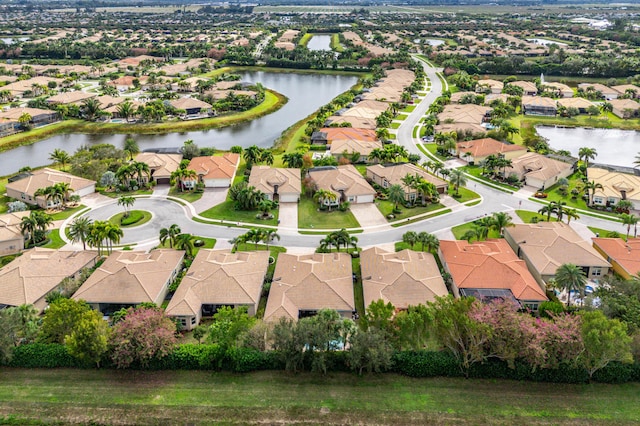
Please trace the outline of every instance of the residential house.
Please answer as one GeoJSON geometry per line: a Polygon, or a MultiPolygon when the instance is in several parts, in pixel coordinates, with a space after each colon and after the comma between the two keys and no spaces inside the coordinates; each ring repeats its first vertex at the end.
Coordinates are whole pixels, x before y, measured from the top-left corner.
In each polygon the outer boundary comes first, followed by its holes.
{"type": "Polygon", "coordinates": [[[254,187],[264,193],[267,199],[283,203],[299,201],[301,192],[301,170],[296,168],[276,168],[262,165],[260,166],[256,165],[252,167],[249,179],[249,185],[254,187]]]}
{"type": "Polygon", "coordinates": [[[95,309],[108,316],[121,309],[135,306],[144,303],[152,303],[161,306],[169,290],[169,286],[173,283],[182,267],[184,251],[170,249],[157,249],[148,253],[136,251],[114,251],[105,260],[71,297],[76,300],[84,300],[95,309]]]}
{"type": "Polygon", "coordinates": [[[391,303],[396,309],[405,310],[410,306],[434,302],[436,297],[445,297],[448,292],[435,259],[431,253],[417,252],[408,249],[397,252],[389,252],[378,247],[373,247],[361,252],[362,281],[365,309],[373,302],[381,300],[385,303],[391,303]]]}
{"type": "MultiPolygon", "coordinates": [[[[221,156],[216,156],[194,157],[187,168],[196,172],[198,182],[203,183],[207,188],[214,187],[230,187],[233,182],[240,160],[240,155],[233,153],[226,153],[221,156]]],[[[194,181],[188,181],[184,183],[187,188],[195,184],[194,181]]]]}
{"type": "Polygon", "coordinates": [[[82,269],[94,267],[97,257],[97,251],[67,251],[42,248],[35,248],[26,251],[21,255],[0,269],[0,307],[19,306],[25,304],[32,304],[40,313],[47,307],[46,296],[56,290],[66,277],[76,278],[82,269]]]}
{"type": "Polygon", "coordinates": [[[567,85],[562,83],[554,82],[545,82],[541,85],[545,91],[551,91],[556,95],[561,98],[568,98],[573,97],[574,93],[573,89],[567,85]]]}
{"type": "Polygon", "coordinates": [[[492,109],[488,107],[472,104],[450,104],[445,106],[443,111],[438,116],[439,123],[467,123],[479,125],[488,120],[492,109]]]}
{"type": "Polygon", "coordinates": [[[527,115],[555,116],[557,113],[557,105],[555,100],[551,98],[546,97],[530,96],[522,96],[522,109],[524,114],[527,115]]]}
{"type": "Polygon", "coordinates": [[[458,157],[464,159],[470,164],[478,164],[486,159],[489,155],[502,156],[507,159],[511,160],[527,153],[527,148],[520,145],[502,142],[491,138],[483,138],[474,140],[459,142],[457,144],[457,153],[458,157]]]}
{"type": "Polygon", "coordinates": [[[505,239],[518,256],[525,261],[530,272],[544,290],[547,282],[555,277],[556,271],[562,264],[573,264],[579,266],[590,280],[598,279],[607,274],[611,265],[587,242],[567,224],[560,222],[542,222],[535,224],[519,224],[505,229],[504,233],[505,239]]]}
{"type": "Polygon", "coordinates": [[[584,98],[577,97],[575,98],[562,98],[557,100],[558,107],[571,108],[576,108],[580,114],[586,114],[588,109],[596,105],[584,98]]]}
{"type": "Polygon", "coordinates": [[[383,146],[382,142],[378,141],[365,141],[350,139],[336,139],[338,140],[333,140],[330,146],[330,153],[338,160],[345,157],[350,161],[354,163],[363,163],[368,161],[368,157],[374,149],[381,149],[383,146]],[[352,157],[357,153],[359,156],[355,159],[352,157]]]}
{"type": "Polygon", "coordinates": [[[139,87],[146,83],[148,80],[148,76],[142,76],[138,77],[125,75],[114,80],[109,81],[105,84],[115,87],[119,92],[125,92],[132,89],[136,88],[136,84],[139,87]]]}
{"type": "Polygon", "coordinates": [[[156,184],[170,184],[171,176],[179,167],[182,159],[182,154],[171,154],[148,152],[136,154],[135,161],[144,163],[148,165],[151,177],[151,180],[156,182],[156,184]]]}
{"type": "Polygon", "coordinates": [[[607,261],[611,263],[613,271],[624,279],[628,280],[640,274],[640,238],[629,238],[628,242],[620,238],[592,238],[593,244],[593,248],[604,257],[607,261]]]}
{"type": "Polygon", "coordinates": [[[611,88],[619,93],[618,97],[620,97],[630,93],[633,95],[631,97],[635,99],[639,99],[640,97],[640,87],[630,84],[623,84],[625,85],[620,85],[612,86],[611,88]]]}
{"type": "Polygon", "coordinates": [[[624,200],[630,201],[633,205],[633,209],[640,209],[640,176],[632,174],[606,170],[601,168],[594,168],[590,167],[587,171],[588,179],[603,187],[595,189],[593,193],[593,204],[600,206],[615,206],[619,201],[624,200]]]}
{"type": "Polygon", "coordinates": [[[577,88],[585,92],[594,91],[599,93],[604,99],[608,100],[617,99],[621,94],[616,90],[600,83],[580,83],[577,88]]]}
{"type": "Polygon", "coordinates": [[[351,128],[357,128],[371,130],[375,130],[377,126],[375,118],[364,118],[349,116],[335,116],[335,115],[328,118],[324,124],[327,126],[333,125],[338,126],[348,122],[351,128]]]}
{"type": "Polygon", "coordinates": [[[197,254],[166,309],[166,314],[177,319],[181,325],[183,330],[191,330],[199,324],[202,317],[211,317],[221,306],[235,307],[246,306],[249,315],[255,315],[258,307],[265,277],[269,264],[269,251],[243,252],[233,253],[229,250],[211,250],[201,249],[197,254]]]}
{"type": "Polygon", "coordinates": [[[640,103],[634,100],[630,99],[616,99],[608,102],[612,105],[612,113],[618,117],[626,119],[638,116],[638,113],[640,109],[640,103]]]}
{"type": "Polygon", "coordinates": [[[512,165],[503,169],[501,172],[504,177],[514,175],[526,185],[538,188],[548,188],[557,182],[561,178],[565,178],[573,173],[573,165],[557,160],[552,159],[536,153],[529,152],[512,159],[512,165]]]}
{"type": "Polygon", "coordinates": [[[43,88],[48,88],[49,83],[54,82],[58,86],[62,84],[63,80],[61,79],[45,77],[40,76],[25,80],[17,80],[2,87],[2,90],[8,90],[12,98],[22,98],[29,94],[34,97],[42,94],[43,88]]]}
{"type": "Polygon", "coordinates": [[[311,135],[311,143],[315,145],[330,145],[335,140],[345,140],[368,141],[372,142],[377,140],[376,135],[374,130],[358,128],[340,127],[329,127],[325,128],[322,128],[311,135]]]}
{"type": "Polygon", "coordinates": [[[77,195],[81,197],[95,192],[95,186],[96,182],[69,174],[62,171],[46,168],[26,172],[21,178],[9,182],[6,186],[6,192],[7,196],[24,202],[33,205],[37,205],[43,208],[55,207],[54,200],[48,200],[43,196],[36,197],[35,193],[39,190],[55,185],[57,183],[68,183],[72,192],[68,195],[77,195]]]}
{"type": "Polygon", "coordinates": [[[314,315],[321,309],[333,309],[346,318],[351,318],[355,310],[354,294],[351,257],[348,253],[315,254],[300,255],[281,253],[278,257],[264,315],[264,322],[277,322],[282,318],[294,320],[314,315]]]}
{"type": "Polygon", "coordinates": [[[212,105],[206,102],[201,101],[195,98],[185,98],[187,97],[169,101],[169,103],[172,107],[186,111],[186,115],[190,116],[203,114],[207,114],[211,112],[212,105]]]}
{"type": "Polygon", "coordinates": [[[523,96],[536,96],[538,93],[537,87],[533,82],[525,81],[517,81],[508,83],[510,85],[521,87],[523,90],[523,96]]]}
{"type": "Polygon", "coordinates": [[[411,201],[421,198],[415,188],[408,187],[401,181],[406,175],[416,176],[423,179],[428,182],[433,184],[439,194],[445,194],[448,187],[448,182],[430,174],[425,170],[411,163],[392,163],[383,165],[378,164],[367,167],[366,174],[367,179],[368,179],[384,188],[388,188],[392,185],[401,185],[405,193],[405,200],[411,201]]]}
{"type": "Polygon", "coordinates": [[[313,181],[318,189],[322,189],[333,193],[337,196],[335,200],[327,199],[322,200],[322,203],[327,206],[336,206],[343,202],[347,201],[354,204],[373,203],[376,192],[352,164],[334,167],[334,166],[314,168],[309,170],[308,175],[313,181]]]}
{"type": "Polygon", "coordinates": [[[56,95],[49,97],[46,101],[47,105],[51,106],[62,105],[80,105],[86,100],[95,98],[98,96],[94,93],[90,93],[81,91],[71,91],[69,92],[62,92],[56,95]]]}
{"type": "Polygon", "coordinates": [[[548,300],[543,289],[529,271],[524,261],[519,259],[504,239],[497,239],[471,243],[464,241],[440,241],[439,254],[444,270],[451,275],[453,292],[456,297],[467,296],[472,296],[482,300],[502,299],[511,300],[515,299],[524,306],[536,310],[541,302],[548,300]]]}
{"type": "Polygon", "coordinates": [[[30,212],[28,211],[23,211],[0,215],[0,256],[4,256],[18,253],[24,249],[24,245],[25,237],[20,230],[20,226],[23,217],[29,216],[30,212]]]}
{"type": "Polygon", "coordinates": [[[499,101],[505,104],[508,104],[510,96],[506,94],[502,93],[498,94],[489,94],[485,96],[484,106],[485,105],[489,106],[492,102],[496,101],[499,101]]]}
{"type": "Polygon", "coordinates": [[[475,91],[478,93],[483,93],[498,94],[502,93],[504,86],[503,82],[491,79],[479,79],[476,84],[475,91]]]}
{"type": "Polygon", "coordinates": [[[458,92],[451,94],[450,101],[451,104],[459,104],[464,98],[472,96],[474,100],[478,95],[476,92],[466,91],[460,91],[462,92],[458,92]]]}
{"type": "Polygon", "coordinates": [[[5,111],[0,111],[0,121],[6,121],[12,123],[14,131],[18,131],[21,125],[18,121],[23,114],[27,114],[31,116],[30,124],[37,127],[58,121],[59,117],[57,111],[36,108],[22,107],[10,108],[5,111]]]}

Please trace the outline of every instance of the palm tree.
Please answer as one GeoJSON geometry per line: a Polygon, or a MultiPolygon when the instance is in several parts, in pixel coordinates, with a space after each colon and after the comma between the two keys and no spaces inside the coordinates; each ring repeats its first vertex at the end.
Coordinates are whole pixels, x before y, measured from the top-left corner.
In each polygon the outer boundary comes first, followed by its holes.
{"type": "Polygon", "coordinates": [[[71,158],[69,154],[65,151],[57,148],[50,154],[49,159],[61,165],[61,169],[64,170],[67,163],[69,163],[69,162],[71,158]]]}
{"type": "Polygon", "coordinates": [[[126,100],[116,106],[116,110],[118,115],[126,121],[128,121],[131,117],[135,115],[135,108],[130,100],[126,100]]]}
{"type": "Polygon", "coordinates": [[[81,241],[83,245],[83,250],[86,250],[86,241],[91,229],[92,223],[91,219],[85,216],[83,217],[78,217],[73,220],[69,227],[69,234],[71,241],[75,243],[81,241]]]}
{"type": "Polygon", "coordinates": [[[621,213],[622,224],[627,226],[627,230],[626,239],[628,242],[631,227],[632,225],[636,226],[638,222],[638,217],[635,216],[631,214],[623,213],[622,215],[621,213]]]}
{"type": "Polygon", "coordinates": [[[578,153],[579,159],[582,159],[584,162],[587,168],[589,164],[589,160],[595,159],[597,155],[597,153],[596,149],[587,147],[580,147],[578,153]]]}
{"type": "Polygon", "coordinates": [[[418,242],[418,234],[414,231],[406,231],[402,236],[402,240],[404,243],[409,244],[412,250],[416,242],[418,242]]]}
{"type": "Polygon", "coordinates": [[[243,244],[247,242],[246,234],[242,234],[233,239],[229,241],[232,245],[232,252],[236,252],[240,244],[243,244]]]}
{"type": "Polygon", "coordinates": [[[177,235],[181,234],[181,229],[177,224],[173,224],[168,228],[161,228],[159,238],[161,244],[164,245],[165,241],[169,240],[170,249],[175,245],[177,235]]]}
{"type": "Polygon", "coordinates": [[[279,235],[275,229],[268,229],[263,231],[262,240],[266,245],[267,251],[269,250],[269,243],[274,241],[275,239],[280,240],[280,236],[279,235]]]}
{"type": "Polygon", "coordinates": [[[562,201],[551,201],[548,205],[552,206],[553,210],[556,214],[559,222],[562,221],[563,216],[566,211],[566,202],[562,201]]]}
{"type": "Polygon", "coordinates": [[[303,165],[303,154],[300,152],[295,152],[291,153],[287,153],[283,154],[282,159],[285,164],[290,168],[301,168],[303,165]]]}
{"type": "Polygon", "coordinates": [[[193,253],[195,248],[194,241],[195,237],[188,233],[181,233],[176,236],[175,241],[175,247],[185,251],[185,255],[189,258],[193,257],[193,253]]]}
{"type": "Polygon", "coordinates": [[[603,102],[600,108],[603,113],[612,112],[613,109],[613,105],[609,102],[603,102]]]}
{"type": "Polygon", "coordinates": [[[23,130],[30,130],[32,126],[31,121],[32,123],[32,116],[28,113],[25,112],[18,118],[18,122],[23,130]]]}
{"type": "Polygon", "coordinates": [[[133,138],[128,136],[125,140],[123,148],[127,153],[129,153],[130,160],[133,161],[133,157],[140,152],[139,147],[137,141],[133,138]]]}
{"type": "Polygon", "coordinates": [[[584,189],[587,193],[589,205],[590,207],[593,203],[593,198],[596,190],[599,189],[603,189],[602,183],[601,185],[600,183],[593,181],[589,182],[584,183],[584,189]]]}
{"type": "Polygon", "coordinates": [[[81,109],[83,113],[85,118],[89,121],[94,121],[104,112],[100,108],[100,102],[94,98],[86,99],[82,102],[81,109]]]}
{"type": "Polygon", "coordinates": [[[35,240],[37,225],[36,219],[33,214],[36,211],[32,211],[32,213],[28,216],[24,216],[22,219],[19,227],[21,232],[24,237],[30,239],[32,246],[35,246],[36,241],[35,240]]]}
{"type": "Polygon", "coordinates": [[[118,198],[117,204],[124,207],[124,217],[128,217],[129,215],[129,210],[131,206],[133,206],[136,200],[133,196],[125,196],[123,195],[118,198]]]}
{"type": "Polygon", "coordinates": [[[329,206],[329,210],[331,210],[331,204],[337,199],[337,195],[333,192],[328,190],[323,189],[319,189],[314,193],[313,198],[314,200],[322,204],[326,201],[329,201],[328,208],[329,206]]]}
{"type": "Polygon", "coordinates": [[[261,229],[256,228],[252,228],[245,234],[246,236],[247,241],[253,242],[255,244],[255,248],[257,251],[258,244],[263,238],[263,230],[261,229]]]}
{"type": "Polygon", "coordinates": [[[491,228],[497,230],[502,237],[504,230],[506,227],[512,227],[516,225],[512,221],[512,217],[508,213],[502,212],[495,212],[491,217],[491,228]]]}
{"type": "Polygon", "coordinates": [[[144,181],[145,176],[147,182],[151,179],[150,169],[148,164],[144,162],[132,162],[132,167],[135,171],[137,178],[138,186],[142,188],[144,181]]]}
{"type": "Polygon", "coordinates": [[[436,199],[437,199],[438,195],[437,190],[434,184],[421,178],[415,186],[416,191],[420,194],[421,198],[421,204],[424,205],[426,204],[426,200],[428,197],[430,201],[436,199]]]}
{"type": "Polygon", "coordinates": [[[107,224],[104,228],[104,238],[106,239],[108,248],[108,252],[111,253],[113,249],[113,245],[119,243],[123,235],[123,231],[120,227],[109,222],[107,224]]]}
{"type": "Polygon", "coordinates": [[[572,291],[578,291],[582,294],[585,288],[587,279],[583,270],[579,267],[573,264],[568,263],[562,265],[556,270],[555,281],[559,288],[564,289],[568,293],[567,306],[570,306],[571,294],[572,291]]]}
{"type": "Polygon", "coordinates": [[[404,202],[405,198],[405,194],[403,188],[398,184],[394,184],[389,187],[388,192],[388,198],[390,202],[394,203],[394,211],[398,211],[398,204],[404,202]]]}
{"type": "Polygon", "coordinates": [[[251,169],[253,164],[259,162],[262,154],[262,149],[256,145],[252,145],[244,150],[243,157],[247,165],[247,169],[251,169]]]}
{"type": "Polygon", "coordinates": [[[428,252],[432,253],[436,252],[439,246],[439,242],[438,238],[434,235],[423,231],[418,234],[418,242],[422,243],[421,244],[422,250],[423,252],[426,248],[428,252]]]}
{"type": "MultiPolygon", "coordinates": [[[[183,192],[185,188],[185,182],[192,181],[196,180],[198,175],[195,170],[185,169],[180,168],[171,173],[171,180],[181,192],[183,192]]],[[[189,186],[189,188],[193,188],[195,186],[189,186]]]]}
{"type": "Polygon", "coordinates": [[[274,161],[274,158],[272,150],[268,149],[264,149],[260,154],[260,162],[262,162],[268,165],[272,165],[274,161]]]}
{"type": "Polygon", "coordinates": [[[555,207],[550,203],[549,203],[538,210],[538,213],[547,215],[547,217],[546,221],[549,222],[550,220],[551,214],[555,212],[555,207]]]}
{"type": "Polygon", "coordinates": [[[565,215],[567,219],[567,224],[569,224],[572,219],[579,219],[580,217],[578,214],[576,209],[567,208],[566,210],[565,208],[565,215]]]}
{"type": "Polygon", "coordinates": [[[459,187],[464,185],[467,183],[467,179],[463,172],[459,169],[452,169],[450,173],[450,182],[454,185],[455,195],[459,197],[459,187]]]}

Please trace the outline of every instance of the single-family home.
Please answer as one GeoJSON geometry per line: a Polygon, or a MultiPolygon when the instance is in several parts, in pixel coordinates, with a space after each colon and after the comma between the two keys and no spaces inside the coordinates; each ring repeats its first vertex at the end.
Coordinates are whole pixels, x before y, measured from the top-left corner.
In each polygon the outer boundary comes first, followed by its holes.
{"type": "Polygon", "coordinates": [[[4,256],[18,253],[24,249],[24,245],[25,237],[20,230],[20,226],[23,217],[29,216],[30,212],[28,211],[23,211],[21,212],[16,212],[0,215],[0,256],[4,256]]]}
{"type": "Polygon", "coordinates": [[[522,109],[524,114],[527,115],[555,116],[557,113],[557,105],[555,100],[551,98],[546,97],[530,96],[522,96],[522,109]]]}
{"type": "Polygon", "coordinates": [[[184,251],[169,249],[157,249],[148,253],[136,251],[114,251],[107,258],[93,273],[74,294],[72,298],[76,300],[84,300],[95,309],[108,316],[121,309],[135,306],[144,303],[153,303],[161,307],[170,287],[181,269],[184,256],[184,251]]]}
{"type": "Polygon", "coordinates": [[[401,185],[405,193],[405,200],[410,201],[414,201],[421,197],[415,188],[408,187],[403,183],[402,179],[409,175],[421,178],[434,185],[438,194],[445,194],[448,187],[448,182],[430,174],[425,170],[411,163],[392,163],[383,165],[378,164],[367,167],[366,174],[368,179],[386,189],[392,185],[401,185]]]}
{"type": "Polygon", "coordinates": [[[335,253],[326,254],[295,254],[281,253],[278,257],[264,315],[264,322],[276,322],[283,318],[294,320],[314,315],[321,309],[333,309],[346,318],[351,318],[355,310],[354,294],[351,257],[348,253],[335,253]]]}
{"type": "Polygon", "coordinates": [[[538,188],[548,188],[553,185],[561,178],[565,178],[572,174],[573,170],[573,165],[561,161],[549,158],[537,153],[528,152],[511,160],[512,165],[500,171],[505,178],[514,175],[526,185],[538,188]]]}
{"type": "Polygon", "coordinates": [[[316,145],[331,144],[333,140],[347,140],[370,141],[377,141],[376,135],[374,130],[369,129],[342,127],[330,127],[326,128],[322,128],[311,135],[311,143],[316,145]]]}
{"type": "Polygon", "coordinates": [[[612,113],[618,117],[621,118],[627,119],[638,116],[638,112],[640,109],[640,103],[634,100],[630,99],[617,99],[609,101],[612,107],[612,113]]]}
{"type": "Polygon", "coordinates": [[[201,249],[197,254],[166,309],[166,314],[177,319],[180,323],[183,330],[190,330],[198,325],[202,317],[209,317],[216,313],[219,308],[223,306],[235,307],[246,306],[249,315],[255,315],[260,299],[264,280],[269,264],[269,251],[243,252],[237,252],[233,253],[229,250],[211,250],[201,249]]]}
{"type": "Polygon", "coordinates": [[[630,97],[636,99],[640,98],[640,87],[630,84],[620,85],[612,86],[611,89],[613,89],[619,93],[618,98],[626,95],[630,95],[630,97]]]}
{"type": "Polygon", "coordinates": [[[171,176],[179,167],[182,159],[182,154],[171,154],[148,152],[136,154],[135,161],[144,163],[148,165],[152,181],[154,181],[158,184],[170,184],[171,176]]]}
{"type": "MultiPolygon", "coordinates": [[[[233,182],[240,159],[240,155],[233,153],[226,153],[221,156],[215,156],[195,157],[191,160],[187,169],[196,171],[197,177],[197,181],[204,184],[206,188],[215,187],[230,187],[233,182]]],[[[187,187],[194,185],[195,181],[187,181],[183,184],[187,187]]]]}
{"type": "Polygon", "coordinates": [[[557,100],[558,107],[571,108],[576,108],[580,114],[586,114],[588,109],[593,106],[595,106],[594,104],[585,98],[576,97],[574,98],[562,98],[557,100]]]}
{"type": "Polygon", "coordinates": [[[499,141],[492,138],[485,138],[466,141],[458,142],[456,147],[458,157],[464,159],[470,164],[478,164],[486,159],[489,155],[500,156],[510,160],[527,153],[527,148],[523,146],[499,141]]]}
{"type": "Polygon", "coordinates": [[[591,91],[599,93],[604,99],[608,100],[617,99],[621,94],[616,90],[600,83],[578,83],[578,89],[586,93],[591,91]]]}
{"type": "Polygon", "coordinates": [[[17,80],[2,87],[2,90],[6,90],[10,94],[11,98],[22,98],[29,94],[33,97],[41,96],[50,83],[55,82],[56,86],[62,85],[63,80],[61,79],[40,76],[29,79],[23,80],[17,80]]]}
{"type": "Polygon", "coordinates": [[[141,86],[148,81],[148,76],[142,76],[138,77],[126,75],[113,80],[108,81],[106,84],[110,86],[114,87],[120,92],[125,92],[134,89],[136,85],[141,86]]]}
{"type": "Polygon", "coordinates": [[[491,103],[495,101],[499,101],[505,104],[509,103],[509,95],[502,93],[498,94],[487,94],[485,97],[484,105],[491,105],[491,103]]]}
{"type": "Polygon", "coordinates": [[[32,304],[41,312],[47,307],[46,296],[57,289],[63,280],[68,277],[76,278],[82,269],[94,267],[97,259],[97,251],[68,251],[40,248],[34,248],[27,251],[0,269],[0,307],[19,306],[25,304],[32,304]]]}
{"type": "Polygon", "coordinates": [[[516,300],[532,310],[536,310],[541,302],[548,300],[544,291],[529,271],[524,261],[518,258],[504,238],[471,243],[465,241],[441,241],[438,251],[444,270],[451,275],[453,292],[456,297],[467,296],[472,296],[482,300],[490,300],[499,298],[507,300],[516,300]]]}
{"type": "Polygon", "coordinates": [[[349,116],[337,116],[335,115],[328,118],[324,125],[327,126],[333,125],[338,126],[346,123],[348,125],[352,128],[355,128],[371,130],[375,130],[377,126],[375,118],[364,118],[349,116]]]}
{"type": "Polygon", "coordinates": [[[299,201],[301,192],[301,170],[296,168],[277,168],[261,165],[257,165],[252,167],[249,179],[249,186],[252,186],[264,193],[267,199],[283,203],[299,201]]]}
{"type": "Polygon", "coordinates": [[[47,105],[51,106],[62,105],[80,105],[86,100],[96,98],[98,94],[79,91],[71,91],[69,92],[62,92],[56,95],[49,97],[46,101],[47,105]]]}
{"type": "MultiPolygon", "coordinates": [[[[467,91],[460,91],[462,92],[458,92],[451,94],[450,101],[451,104],[457,104],[462,103],[463,99],[474,99],[479,95],[475,92],[467,91]]],[[[465,102],[468,103],[470,102],[465,102]]]]}
{"type": "Polygon", "coordinates": [[[21,125],[19,121],[24,114],[28,114],[31,118],[30,124],[37,127],[58,121],[59,116],[57,111],[36,108],[22,107],[11,108],[0,112],[0,121],[4,120],[10,122],[14,126],[14,130],[18,131],[21,125]]]}
{"type": "Polygon", "coordinates": [[[11,181],[6,185],[6,192],[7,196],[32,205],[37,205],[43,208],[55,207],[54,200],[48,200],[43,196],[36,196],[35,194],[39,189],[43,189],[54,185],[57,183],[68,183],[70,187],[71,191],[69,195],[77,195],[81,197],[95,192],[95,186],[96,182],[69,174],[58,170],[47,168],[30,171],[20,176],[17,180],[11,181]]]}
{"type": "Polygon", "coordinates": [[[581,268],[587,278],[591,280],[598,279],[607,274],[611,265],[595,249],[567,224],[560,222],[541,222],[536,224],[519,224],[505,229],[504,234],[505,239],[515,252],[517,256],[525,261],[529,270],[538,283],[545,289],[548,281],[555,277],[556,271],[562,264],[574,264],[581,268]]]}
{"type": "Polygon", "coordinates": [[[625,173],[599,168],[590,167],[587,171],[588,179],[603,187],[597,188],[593,191],[593,204],[600,206],[615,206],[619,201],[624,200],[629,201],[633,204],[633,209],[640,209],[640,176],[633,174],[625,173]]]}
{"type": "Polygon", "coordinates": [[[350,161],[356,163],[360,163],[367,162],[371,153],[375,149],[381,149],[383,146],[382,142],[378,141],[366,141],[351,139],[336,139],[331,142],[330,149],[331,155],[338,160],[345,157],[350,161]],[[360,154],[354,159],[355,154],[360,154]]]}
{"type": "Polygon", "coordinates": [[[390,302],[396,309],[405,310],[410,306],[434,302],[436,297],[443,297],[447,295],[448,291],[434,257],[431,253],[413,251],[408,249],[397,252],[389,252],[379,247],[373,247],[361,252],[362,283],[365,309],[373,302],[380,300],[386,303],[390,302]]]}
{"type": "Polygon", "coordinates": [[[554,82],[545,82],[541,85],[545,91],[549,91],[554,93],[557,97],[564,98],[568,98],[573,97],[574,93],[573,89],[567,85],[562,83],[554,82]]]}
{"type": "Polygon", "coordinates": [[[481,79],[477,81],[475,88],[476,93],[498,94],[502,93],[504,86],[503,82],[491,79],[481,79]]]}
{"type": "Polygon", "coordinates": [[[533,82],[525,81],[514,81],[507,84],[519,87],[523,89],[523,96],[536,96],[538,93],[537,87],[533,82]]]}
{"type": "Polygon", "coordinates": [[[472,104],[450,104],[445,106],[443,111],[438,116],[439,123],[445,123],[449,122],[454,123],[470,123],[479,125],[489,119],[492,109],[488,107],[472,104]]]}
{"type": "Polygon", "coordinates": [[[199,99],[183,97],[178,99],[169,101],[169,104],[173,107],[177,109],[181,109],[186,111],[186,115],[190,116],[194,115],[207,114],[211,112],[212,105],[199,99]]]}
{"type": "Polygon", "coordinates": [[[611,263],[613,271],[624,279],[629,280],[640,273],[640,238],[629,238],[627,242],[621,238],[599,238],[592,238],[594,249],[604,257],[607,261],[611,263]]]}
{"type": "Polygon", "coordinates": [[[327,206],[334,206],[346,201],[354,204],[373,203],[376,192],[371,186],[352,164],[334,167],[332,166],[315,168],[308,170],[308,175],[312,180],[317,188],[332,192],[336,196],[335,199],[323,199],[322,203],[327,206]]]}

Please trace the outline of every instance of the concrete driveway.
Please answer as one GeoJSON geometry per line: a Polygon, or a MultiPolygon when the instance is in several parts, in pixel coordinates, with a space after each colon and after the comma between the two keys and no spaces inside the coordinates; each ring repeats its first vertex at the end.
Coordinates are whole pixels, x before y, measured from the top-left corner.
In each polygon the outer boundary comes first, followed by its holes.
{"type": "Polygon", "coordinates": [[[351,204],[349,208],[359,223],[363,229],[374,227],[378,231],[387,228],[391,228],[386,219],[379,210],[374,203],[367,203],[365,204],[351,204]]]}
{"type": "Polygon", "coordinates": [[[227,197],[228,189],[230,188],[205,188],[203,195],[200,199],[192,203],[192,204],[198,214],[209,209],[225,201],[227,197]]]}
{"type": "Polygon", "coordinates": [[[279,216],[278,216],[280,223],[279,222],[278,233],[292,233],[297,234],[298,222],[298,203],[280,203],[279,206],[279,216]]]}

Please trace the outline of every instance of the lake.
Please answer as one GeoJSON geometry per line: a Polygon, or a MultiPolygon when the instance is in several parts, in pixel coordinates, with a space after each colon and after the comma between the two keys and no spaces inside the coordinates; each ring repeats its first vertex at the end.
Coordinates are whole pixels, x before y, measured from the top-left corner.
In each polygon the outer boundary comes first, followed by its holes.
{"type": "Polygon", "coordinates": [[[310,50],[319,51],[330,51],[331,49],[330,45],[331,41],[331,34],[314,34],[307,44],[307,48],[310,50]]]}
{"type": "Polygon", "coordinates": [[[541,45],[545,46],[553,44],[555,44],[559,46],[567,46],[567,44],[565,43],[560,42],[552,40],[550,40],[542,38],[531,38],[526,40],[540,45],[541,45]]]}
{"type": "MultiPolygon", "coordinates": [[[[246,147],[256,144],[261,147],[270,147],[285,129],[314,112],[321,106],[327,104],[336,96],[346,91],[358,81],[356,76],[262,72],[240,72],[242,81],[262,83],[266,87],[288,96],[289,100],[282,108],[273,113],[248,122],[233,126],[217,129],[156,135],[133,135],[141,150],[156,148],[180,148],[186,140],[191,139],[201,147],[213,147],[226,150],[235,145],[246,147]]],[[[127,136],[123,134],[101,135],[67,134],[52,137],[33,144],[0,153],[0,177],[14,173],[24,166],[37,167],[50,164],[49,155],[56,148],[63,149],[71,154],[81,146],[103,143],[107,143],[122,147],[127,136]]]]}
{"type": "Polygon", "coordinates": [[[536,127],[539,135],[547,139],[551,147],[556,150],[567,150],[576,158],[581,147],[595,148],[598,154],[592,162],[597,163],[629,167],[633,167],[635,158],[640,152],[640,132],[614,129],[565,128],[545,126],[536,127]]]}

